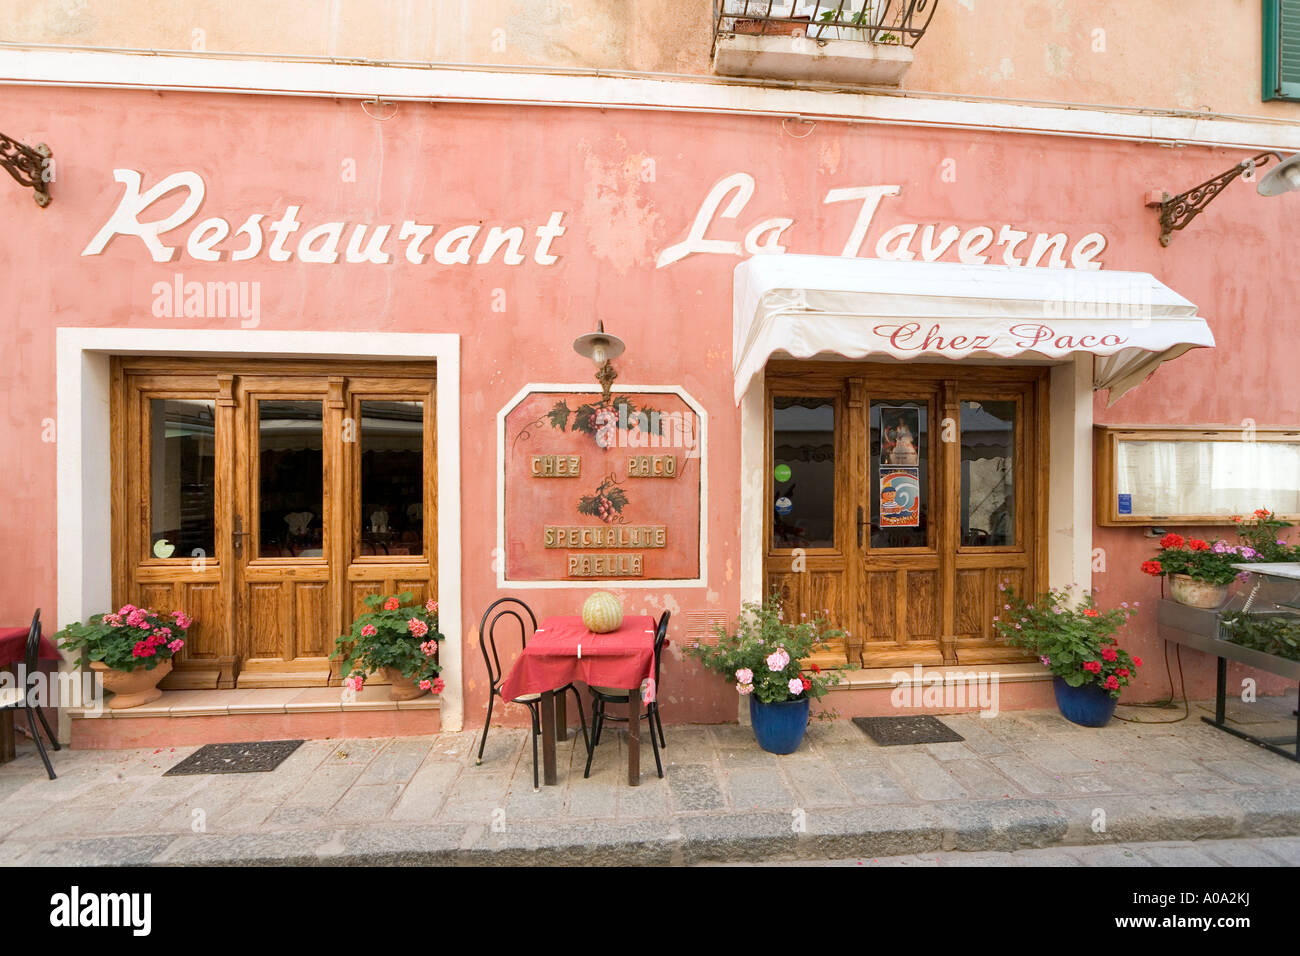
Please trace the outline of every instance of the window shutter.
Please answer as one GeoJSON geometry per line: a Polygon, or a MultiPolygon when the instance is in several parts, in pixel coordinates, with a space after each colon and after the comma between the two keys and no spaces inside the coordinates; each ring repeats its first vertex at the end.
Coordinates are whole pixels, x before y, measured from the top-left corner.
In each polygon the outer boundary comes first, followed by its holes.
{"type": "Polygon", "coordinates": [[[1262,99],[1267,100],[1289,100],[1300,101],[1300,0],[1262,0],[1263,12],[1263,68],[1262,99]]]}

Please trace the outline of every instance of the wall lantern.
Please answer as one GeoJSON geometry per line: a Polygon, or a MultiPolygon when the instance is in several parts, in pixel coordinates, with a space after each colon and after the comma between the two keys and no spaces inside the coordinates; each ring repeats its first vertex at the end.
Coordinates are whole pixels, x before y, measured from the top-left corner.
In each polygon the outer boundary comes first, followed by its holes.
{"type": "Polygon", "coordinates": [[[43,142],[34,147],[30,147],[0,132],[0,164],[22,187],[31,187],[34,191],[34,199],[38,206],[45,207],[51,200],[46,172],[48,160],[52,157],[52,150],[43,142]]]}
{"type": "Polygon", "coordinates": [[[1172,197],[1167,193],[1149,196],[1147,205],[1159,208],[1160,240],[1161,246],[1169,246],[1173,231],[1183,229],[1228,185],[1239,176],[1253,172],[1271,158],[1279,159],[1279,164],[1257,183],[1257,192],[1263,196],[1274,196],[1300,188],[1300,152],[1286,159],[1277,151],[1266,151],[1242,161],[1231,169],[1184,192],[1172,197]]]}
{"type": "Polygon", "coordinates": [[[592,360],[597,367],[596,380],[602,386],[603,403],[609,404],[612,385],[618,375],[610,360],[625,352],[625,343],[616,336],[605,332],[602,321],[600,321],[596,332],[585,334],[574,340],[573,347],[578,354],[592,360]]]}

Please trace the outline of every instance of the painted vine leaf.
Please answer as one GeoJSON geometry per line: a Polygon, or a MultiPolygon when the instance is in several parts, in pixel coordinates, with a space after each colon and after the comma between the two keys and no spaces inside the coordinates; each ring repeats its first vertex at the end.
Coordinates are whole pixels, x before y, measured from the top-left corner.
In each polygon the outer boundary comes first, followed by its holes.
{"type": "Polygon", "coordinates": [[[565,400],[559,400],[550,410],[547,414],[547,416],[553,428],[563,431],[567,430],[569,417],[572,413],[565,400]]]}

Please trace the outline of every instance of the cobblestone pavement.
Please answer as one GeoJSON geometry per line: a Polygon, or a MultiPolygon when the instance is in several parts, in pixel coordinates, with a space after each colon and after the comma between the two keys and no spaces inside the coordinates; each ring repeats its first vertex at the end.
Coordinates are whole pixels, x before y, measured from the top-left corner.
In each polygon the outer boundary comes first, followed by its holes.
{"type": "MultiPolygon", "coordinates": [[[[271,773],[166,777],[161,775],[195,749],[54,752],[58,780],[47,781],[30,742],[21,741],[19,759],[0,767],[0,864],[215,863],[683,863],[790,858],[825,860],[966,852],[995,853],[1068,845],[1080,849],[1052,850],[1083,862],[1129,862],[1118,844],[1178,841],[1165,855],[1198,860],[1202,840],[1300,836],[1300,766],[1201,723],[1196,705],[1190,720],[1167,724],[1114,722],[1100,730],[1080,728],[1046,711],[944,717],[965,742],[881,748],[848,721],[813,724],[800,751],[784,758],[759,750],[747,726],[668,726],[664,781],[655,777],[650,749],[643,746],[643,784],[626,787],[624,741],[609,732],[597,752],[591,778],[583,780],[581,739],[561,747],[560,784],[534,793],[527,733],[494,727],[482,766],[473,763],[475,732],[421,738],[309,741],[271,773]]],[[[1241,714],[1257,733],[1273,722],[1292,726],[1291,701],[1277,698],[1250,705],[1241,714]]],[[[1127,709],[1137,720],[1170,720],[1177,712],[1127,709]]],[[[1134,858],[1154,862],[1155,849],[1142,849],[1134,858]]]]}

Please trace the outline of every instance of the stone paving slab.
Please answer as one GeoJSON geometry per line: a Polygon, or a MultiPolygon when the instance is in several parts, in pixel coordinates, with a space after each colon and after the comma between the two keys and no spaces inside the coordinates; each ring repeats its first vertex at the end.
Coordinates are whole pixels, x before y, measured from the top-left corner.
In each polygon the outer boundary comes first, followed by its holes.
{"type": "MultiPolygon", "coordinates": [[[[966,738],[962,743],[880,747],[846,721],[813,724],[799,752],[781,758],[759,750],[747,726],[668,726],[662,780],[646,747],[640,787],[625,785],[626,734],[609,727],[586,776],[580,736],[558,744],[558,785],[533,791],[530,734],[520,728],[493,728],[479,766],[476,732],[414,738],[308,741],[272,773],[164,778],[162,774],[197,748],[116,751],[61,751],[52,755],[60,778],[49,782],[29,741],[19,741],[19,758],[0,767],[0,865],[196,864],[200,865],[576,863],[690,864],[724,861],[890,859],[881,865],[1031,865],[1015,854],[1038,852],[1049,865],[1238,865],[1300,862],[1300,765],[1206,726],[1194,718],[1174,722],[1179,713],[1136,708],[1104,729],[1077,728],[1053,712],[1015,712],[988,719],[969,714],[942,718],[966,738]]],[[[1272,701],[1259,714],[1289,713],[1290,701],[1272,701]]]]}

